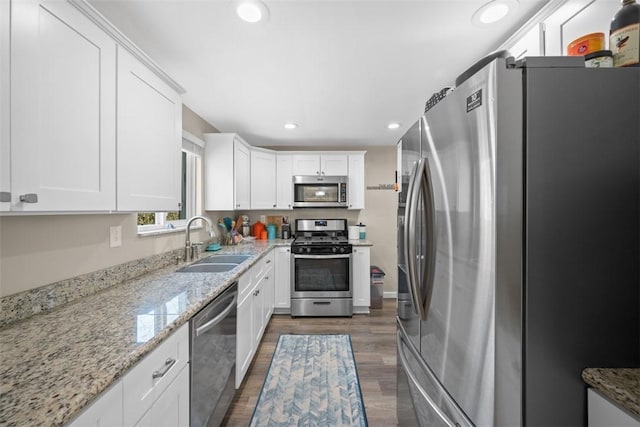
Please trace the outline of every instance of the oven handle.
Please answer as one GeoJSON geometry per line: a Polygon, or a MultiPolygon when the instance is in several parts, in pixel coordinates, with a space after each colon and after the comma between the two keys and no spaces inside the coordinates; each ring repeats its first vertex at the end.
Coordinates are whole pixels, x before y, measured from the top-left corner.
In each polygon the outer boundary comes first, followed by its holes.
{"type": "Polygon", "coordinates": [[[299,259],[337,259],[350,258],[351,254],[329,255],[303,255],[293,254],[294,258],[299,259]]]}

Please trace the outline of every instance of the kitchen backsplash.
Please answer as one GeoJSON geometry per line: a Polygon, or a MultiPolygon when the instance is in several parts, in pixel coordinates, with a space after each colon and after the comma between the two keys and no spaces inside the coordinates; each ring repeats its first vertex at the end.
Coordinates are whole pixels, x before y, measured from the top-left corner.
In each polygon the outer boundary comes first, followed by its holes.
{"type": "Polygon", "coordinates": [[[176,257],[182,256],[184,249],[180,248],[160,254],[124,263],[72,278],[60,281],[34,289],[0,298],[0,328],[39,313],[49,311],[59,306],[73,301],[79,298],[87,296],[123,282],[175,263],[176,257]]]}

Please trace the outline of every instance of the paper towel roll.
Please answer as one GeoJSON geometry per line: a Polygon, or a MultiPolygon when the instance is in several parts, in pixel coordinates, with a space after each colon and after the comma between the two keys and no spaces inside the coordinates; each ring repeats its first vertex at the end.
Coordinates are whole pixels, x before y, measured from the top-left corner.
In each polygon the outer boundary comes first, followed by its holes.
{"type": "Polygon", "coordinates": [[[360,227],[358,226],[348,226],[348,239],[351,240],[358,240],[359,238],[360,227]]]}

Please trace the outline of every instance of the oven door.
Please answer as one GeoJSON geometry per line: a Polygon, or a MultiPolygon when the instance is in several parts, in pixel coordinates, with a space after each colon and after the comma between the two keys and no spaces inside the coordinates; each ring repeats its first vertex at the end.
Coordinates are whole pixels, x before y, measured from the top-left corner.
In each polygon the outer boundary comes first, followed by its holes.
{"type": "Polygon", "coordinates": [[[348,298],[352,297],[352,271],[351,254],[331,255],[304,255],[294,254],[292,264],[291,285],[292,289],[291,298],[348,298]]]}

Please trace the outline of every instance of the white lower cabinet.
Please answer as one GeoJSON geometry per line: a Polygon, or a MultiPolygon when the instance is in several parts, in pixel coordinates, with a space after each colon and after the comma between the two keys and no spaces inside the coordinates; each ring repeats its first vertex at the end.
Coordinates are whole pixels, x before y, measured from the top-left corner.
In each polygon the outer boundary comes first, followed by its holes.
{"type": "Polygon", "coordinates": [[[276,313],[290,314],[290,309],[291,281],[290,279],[291,271],[291,250],[289,246],[285,247],[279,247],[275,248],[274,286],[274,309],[276,313]]]}
{"type": "Polygon", "coordinates": [[[189,391],[189,368],[187,364],[182,369],[175,380],[160,396],[137,424],[136,427],[187,427],[190,423],[189,404],[190,406],[189,391]]]}
{"type": "Polygon", "coordinates": [[[135,426],[145,414],[161,396],[163,392],[170,393],[164,399],[172,399],[171,394],[180,393],[174,386],[170,387],[183,369],[187,366],[189,358],[189,323],[183,326],[141,361],[123,377],[124,391],[124,426],[135,426]]]}
{"type": "Polygon", "coordinates": [[[272,250],[239,278],[239,296],[237,312],[236,357],[236,388],[239,388],[255,354],[258,348],[273,311],[274,255],[272,250]]]}
{"type": "Polygon", "coordinates": [[[370,304],[370,247],[353,247],[352,261],[353,283],[353,313],[368,313],[370,304]]]}
{"type": "Polygon", "coordinates": [[[615,426],[640,427],[640,418],[636,417],[625,411],[593,389],[589,387],[588,392],[588,427],[610,427],[615,426]]]}
{"type": "Polygon", "coordinates": [[[117,426],[122,424],[123,416],[123,384],[120,379],[106,391],[89,407],[68,426],[72,427],[94,427],[117,426]]]}
{"type": "Polygon", "coordinates": [[[70,424],[71,427],[138,426],[154,426],[180,427],[189,425],[189,406],[190,402],[189,389],[189,322],[175,332],[164,342],[146,356],[109,389],[105,392],[70,424]]]}

